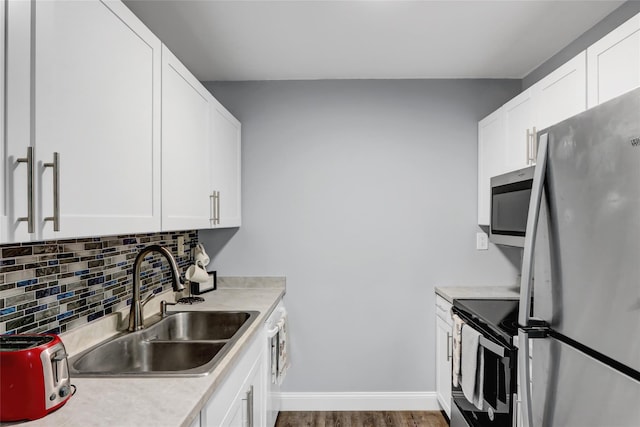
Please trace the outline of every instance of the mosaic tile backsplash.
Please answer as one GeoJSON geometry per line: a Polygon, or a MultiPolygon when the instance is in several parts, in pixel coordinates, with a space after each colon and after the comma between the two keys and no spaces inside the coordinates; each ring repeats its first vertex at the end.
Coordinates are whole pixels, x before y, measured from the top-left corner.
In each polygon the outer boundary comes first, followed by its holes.
{"type": "MultiPolygon", "coordinates": [[[[133,282],[133,263],[139,251],[150,244],[158,244],[170,248],[182,273],[190,263],[191,251],[197,244],[197,231],[159,233],[101,237],[4,245],[0,245],[0,334],[11,333],[42,332],[61,333],[95,320],[131,304],[133,282]],[[177,257],[177,240],[179,236],[184,237],[185,256],[177,257]]],[[[162,256],[155,254],[146,258],[141,267],[141,294],[143,298],[150,292],[158,293],[171,288],[171,274],[169,265],[162,256]]]]}

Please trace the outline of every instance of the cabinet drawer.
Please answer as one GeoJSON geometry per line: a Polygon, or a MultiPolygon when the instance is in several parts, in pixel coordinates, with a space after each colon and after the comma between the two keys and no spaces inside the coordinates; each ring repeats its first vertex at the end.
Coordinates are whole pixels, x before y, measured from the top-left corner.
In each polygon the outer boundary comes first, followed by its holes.
{"type": "Polygon", "coordinates": [[[451,310],[452,304],[440,296],[436,295],[436,315],[446,322],[450,325],[452,325],[451,310]]]}

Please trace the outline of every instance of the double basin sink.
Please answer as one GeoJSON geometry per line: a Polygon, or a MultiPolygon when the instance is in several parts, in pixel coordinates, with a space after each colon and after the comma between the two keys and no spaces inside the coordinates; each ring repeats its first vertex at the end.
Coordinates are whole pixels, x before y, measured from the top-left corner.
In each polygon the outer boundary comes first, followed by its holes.
{"type": "Polygon", "coordinates": [[[232,311],[185,311],[173,312],[146,329],[121,335],[93,347],[69,359],[69,369],[72,377],[128,377],[201,376],[210,373],[230,349],[255,320],[259,313],[255,311],[238,312],[232,311]]]}

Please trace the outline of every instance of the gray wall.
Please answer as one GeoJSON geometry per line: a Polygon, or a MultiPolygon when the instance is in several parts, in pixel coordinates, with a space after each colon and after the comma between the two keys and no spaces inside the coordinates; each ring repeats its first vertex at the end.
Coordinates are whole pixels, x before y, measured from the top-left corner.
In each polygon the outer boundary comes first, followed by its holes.
{"type": "Polygon", "coordinates": [[[640,1],[635,0],[631,1],[627,1],[597,24],[530,73],[522,79],[522,90],[526,89],[584,50],[608,33],[638,13],[640,13],[640,1]]]}
{"type": "Polygon", "coordinates": [[[201,231],[200,238],[211,254],[223,247],[213,261],[220,275],[283,275],[287,277],[287,304],[291,317],[292,367],[283,390],[290,392],[407,391],[435,391],[434,334],[434,287],[444,285],[511,285],[517,280],[514,264],[519,262],[520,250],[504,253],[492,245],[489,251],[475,251],[477,187],[477,122],[520,91],[520,80],[437,80],[355,81],[316,81],[209,83],[208,88],[243,123],[243,226],[238,230],[201,231]]]}

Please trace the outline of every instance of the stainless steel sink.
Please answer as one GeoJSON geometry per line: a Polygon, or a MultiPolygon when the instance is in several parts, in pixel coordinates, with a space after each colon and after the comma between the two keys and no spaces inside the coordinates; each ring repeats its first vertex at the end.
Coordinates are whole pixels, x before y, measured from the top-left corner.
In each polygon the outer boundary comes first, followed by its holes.
{"type": "Polygon", "coordinates": [[[176,312],[171,314],[162,321],[147,329],[147,335],[155,339],[164,340],[223,340],[230,339],[251,316],[249,312],[191,312],[176,312]]]}
{"type": "Polygon", "coordinates": [[[187,311],[171,313],[166,317],[148,328],[135,332],[123,334],[91,348],[69,359],[70,372],[72,377],[200,376],[208,374],[224,356],[243,333],[257,318],[258,312],[187,311]]]}

